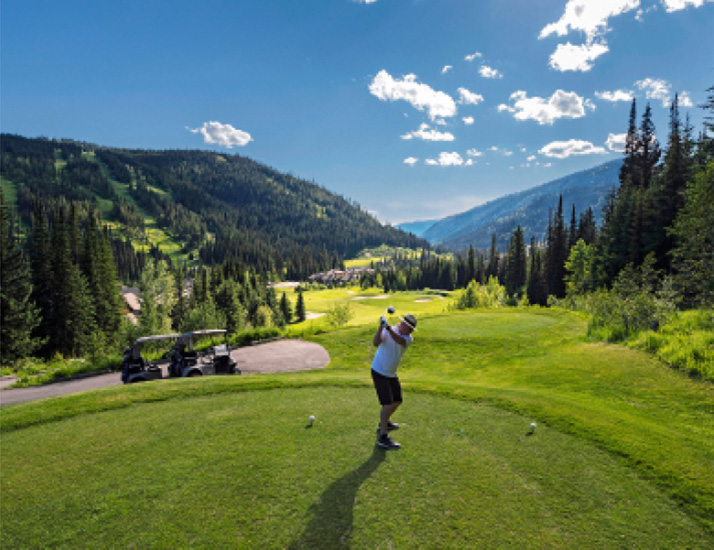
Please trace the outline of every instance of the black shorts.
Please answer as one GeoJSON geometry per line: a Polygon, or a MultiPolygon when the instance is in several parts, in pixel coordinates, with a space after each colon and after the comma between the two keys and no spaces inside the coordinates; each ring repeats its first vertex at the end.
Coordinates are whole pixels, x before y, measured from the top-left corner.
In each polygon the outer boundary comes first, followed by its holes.
{"type": "Polygon", "coordinates": [[[402,402],[402,396],[401,385],[398,377],[387,377],[373,370],[371,370],[372,377],[379,401],[381,405],[389,405],[398,402],[402,402]]]}

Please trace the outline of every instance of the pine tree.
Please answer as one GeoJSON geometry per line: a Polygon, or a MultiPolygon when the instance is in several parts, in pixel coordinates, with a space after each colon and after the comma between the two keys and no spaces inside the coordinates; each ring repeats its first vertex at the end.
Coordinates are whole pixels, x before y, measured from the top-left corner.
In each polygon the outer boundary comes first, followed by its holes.
{"type": "Polygon", "coordinates": [[[286,324],[291,323],[293,314],[291,306],[285,292],[283,292],[280,303],[280,310],[282,314],[284,320],[286,324]]]}
{"type": "Polygon", "coordinates": [[[688,184],[684,206],[677,215],[672,232],[676,245],[672,252],[676,287],[679,291],[685,304],[692,306],[714,306],[714,207],[714,160],[710,160],[706,168],[694,177],[692,182],[688,184]]]}
{"type": "Polygon", "coordinates": [[[527,288],[526,292],[530,304],[543,306],[547,305],[547,300],[548,296],[547,285],[545,279],[543,253],[540,247],[537,246],[534,237],[532,237],[530,248],[530,265],[528,275],[527,288]]]}
{"type": "Polygon", "coordinates": [[[573,204],[572,209],[570,225],[568,233],[568,249],[573,247],[577,241],[578,226],[577,221],[575,204],[573,204]]]}
{"type": "Polygon", "coordinates": [[[41,321],[34,331],[34,335],[43,343],[40,351],[42,355],[49,355],[49,339],[52,329],[55,316],[53,300],[54,278],[52,269],[50,235],[48,218],[44,207],[41,202],[35,201],[33,207],[31,236],[29,248],[32,279],[32,300],[38,307],[41,321]]]}
{"type": "Polygon", "coordinates": [[[527,282],[526,273],[527,275],[527,264],[526,251],[523,231],[519,224],[517,228],[513,233],[510,241],[507,260],[505,284],[507,291],[510,295],[520,292],[527,282]]]}
{"type": "Polygon", "coordinates": [[[40,323],[40,311],[32,300],[32,287],[29,268],[20,248],[14,241],[11,231],[11,220],[0,189],[0,356],[3,364],[10,364],[20,358],[32,355],[41,344],[42,340],[32,335],[33,331],[40,323]]]}
{"type": "Polygon", "coordinates": [[[656,137],[656,132],[652,117],[651,107],[648,103],[643,116],[640,129],[639,142],[639,148],[637,156],[638,164],[638,168],[640,171],[640,178],[638,182],[638,187],[644,190],[649,189],[655,172],[655,168],[661,157],[661,152],[659,143],[656,137]]]}
{"type": "Polygon", "coordinates": [[[564,281],[565,273],[565,262],[569,253],[568,246],[567,231],[564,223],[563,212],[562,195],[559,200],[558,210],[549,225],[548,232],[548,239],[546,247],[546,278],[548,286],[548,293],[560,298],[565,297],[565,285],[564,281]]]}
{"type": "Polygon", "coordinates": [[[470,245],[468,253],[466,267],[465,284],[467,284],[476,277],[476,267],[475,252],[472,245],[470,245]]]}
{"type": "Polygon", "coordinates": [[[637,127],[636,118],[636,100],[633,99],[630,111],[628,129],[626,139],[623,163],[620,170],[619,181],[620,179],[620,189],[627,190],[637,186],[640,179],[640,165],[638,155],[640,144],[640,138],[637,127]]]}
{"type": "Polygon", "coordinates": [[[683,129],[679,118],[678,101],[677,95],[670,108],[670,131],[661,176],[657,178],[650,195],[651,204],[648,212],[647,231],[643,253],[655,252],[658,268],[668,269],[671,257],[669,253],[674,245],[673,236],[666,231],[672,226],[678,213],[684,205],[687,181],[690,179],[692,171],[692,154],[689,131],[683,129]]]}
{"type": "Polygon", "coordinates": [[[88,352],[96,329],[94,318],[94,309],[88,285],[78,266],[72,262],[72,254],[69,228],[66,223],[64,210],[60,208],[55,212],[52,234],[52,271],[54,275],[52,297],[52,309],[53,315],[49,342],[50,352],[58,352],[65,356],[79,357],[88,352]]]}
{"type": "Polygon", "coordinates": [[[302,290],[298,290],[298,297],[295,310],[295,315],[299,323],[306,320],[306,308],[305,304],[302,290]]]}
{"type": "Polygon", "coordinates": [[[592,207],[589,207],[585,212],[580,214],[580,216],[577,233],[576,240],[582,239],[587,244],[591,244],[595,242],[597,235],[597,227],[592,207]]]}
{"type": "Polygon", "coordinates": [[[492,233],[492,243],[490,248],[489,257],[486,273],[486,278],[494,277],[498,277],[499,269],[499,252],[497,246],[497,238],[496,233],[492,233]]]}
{"type": "Polygon", "coordinates": [[[238,288],[236,282],[232,279],[226,279],[217,290],[215,299],[217,307],[223,315],[226,321],[226,329],[229,334],[234,334],[243,329],[245,325],[246,317],[246,311],[244,307],[240,302],[238,288]]]}
{"type": "Polygon", "coordinates": [[[477,259],[475,279],[479,284],[485,284],[486,280],[486,272],[485,259],[483,254],[479,253],[477,259]]]}
{"type": "Polygon", "coordinates": [[[85,234],[84,251],[82,256],[83,272],[89,287],[94,307],[96,325],[105,338],[111,341],[119,328],[120,320],[120,299],[118,289],[118,279],[116,268],[107,233],[102,234],[98,229],[94,213],[90,213],[87,230],[85,234]]]}

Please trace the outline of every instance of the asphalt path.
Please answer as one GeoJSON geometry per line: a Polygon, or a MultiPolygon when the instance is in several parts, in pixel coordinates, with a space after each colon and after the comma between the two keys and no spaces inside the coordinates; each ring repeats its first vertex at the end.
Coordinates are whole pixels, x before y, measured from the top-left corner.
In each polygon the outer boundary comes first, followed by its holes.
{"type": "MultiPolygon", "coordinates": [[[[243,374],[253,374],[287,372],[310,369],[323,368],[329,364],[330,358],[326,349],[318,344],[297,340],[282,340],[233,350],[230,354],[243,374]]],[[[7,405],[112,386],[122,385],[120,372],[116,372],[38,386],[13,389],[3,389],[0,393],[0,405],[7,405]]],[[[167,363],[160,363],[164,377],[167,377],[167,363]]],[[[11,384],[13,380],[5,379],[3,385],[11,384]]],[[[153,381],[150,383],[160,383],[160,381],[153,381]]]]}

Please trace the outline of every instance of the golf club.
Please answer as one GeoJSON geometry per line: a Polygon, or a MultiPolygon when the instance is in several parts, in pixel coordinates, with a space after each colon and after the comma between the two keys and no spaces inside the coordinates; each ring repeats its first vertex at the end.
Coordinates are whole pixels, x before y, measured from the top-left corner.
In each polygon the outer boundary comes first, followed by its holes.
{"type": "Polygon", "coordinates": [[[394,314],[396,310],[395,309],[392,305],[390,305],[385,308],[385,311],[382,317],[385,319],[386,319],[388,314],[394,314]]]}

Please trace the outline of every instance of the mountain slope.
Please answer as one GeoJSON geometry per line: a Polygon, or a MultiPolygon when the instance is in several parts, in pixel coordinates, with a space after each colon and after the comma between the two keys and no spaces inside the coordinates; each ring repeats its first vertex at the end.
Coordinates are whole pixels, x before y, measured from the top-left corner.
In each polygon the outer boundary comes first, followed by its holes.
{"type": "Polygon", "coordinates": [[[398,224],[394,227],[413,234],[420,237],[430,228],[436,223],[441,220],[435,219],[431,220],[428,220],[409,222],[398,224]]]}
{"type": "Polygon", "coordinates": [[[547,229],[549,211],[557,208],[559,198],[562,194],[566,220],[570,220],[570,212],[574,203],[577,213],[583,212],[592,206],[596,219],[600,218],[608,193],[619,184],[618,176],[622,160],[615,160],[588,170],[582,171],[518,193],[499,198],[462,213],[445,218],[435,223],[420,236],[435,244],[440,244],[453,248],[465,248],[470,245],[484,249],[490,246],[493,233],[497,234],[497,242],[500,249],[504,250],[514,229],[520,224],[528,240],[532,235],[539,239],[543,239],[547,229]]]}
{"type": "Polygon", "coordinates": [[[18,209],[21,217],[28,221],[33,202],[39,198],[51,204],[73,201],[89,207],[94,204],[105,221],[112,221],[125,236],[145,234],[145,220],[150,217],[158,227],[181,246],[185,255],[194,250],[205,263],[222,262],[227,256],[264,269],[278,268],[286,261],[308,263],[317,258],[328,264],[337,256],[350,257],[362,249],[384,244],[414,248],[428,245],[425,241],[380,223],[357,205],[313,183],[279,172],[245,157],[202,151],[158,151],[117,149],[66,140],[32,139],[3,133],[1,137],[2,177],[16,188],[18,209]]]}

